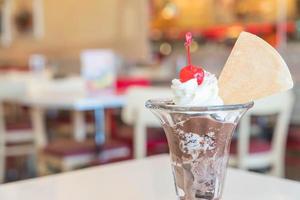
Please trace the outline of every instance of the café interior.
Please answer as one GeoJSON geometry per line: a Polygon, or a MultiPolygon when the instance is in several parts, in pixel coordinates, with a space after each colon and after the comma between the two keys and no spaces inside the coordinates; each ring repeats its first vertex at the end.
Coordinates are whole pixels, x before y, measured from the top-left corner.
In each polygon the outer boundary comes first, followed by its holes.
{"type": "Polygon", "coordinates": [[[145,108],[145,101],[151,98],[169,98],[172,94],[170,88],[172,79],[177,77],[182,67],[186,65],[186,53],[184,45],[186,32],[192,32],[193,38],[191,49],[192,62],[218,77],[239,34],[244,30],[260,37],[277,49],[288,65],[294,82],[294,88],[284,93],[281,97],[258,100],[255,105],[244,117],[234,133],[230,147],[229,167],[296,181],[300,181],[300,107],[298,103],[300,99],[300,71],[297,67],[300,63],[300,0],[136,0],[91,0],[87,1],[71,0],[58,1],[54,0],[0,0],[0,183],[5,184],[18,181],[96,167],[114,166],[148,157],[168,154],[169,150],[166,136],[159,122],[151,112],[145,108]]]}

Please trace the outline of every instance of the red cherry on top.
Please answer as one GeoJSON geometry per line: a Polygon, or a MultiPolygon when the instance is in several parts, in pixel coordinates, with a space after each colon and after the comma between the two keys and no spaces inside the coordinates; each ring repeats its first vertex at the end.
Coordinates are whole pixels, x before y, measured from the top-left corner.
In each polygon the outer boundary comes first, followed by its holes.
{"type": "Polygon", "coordinates": [[[180,81],[184,83],[185,82],[190,80],[191,79],[196,78],[199,86],[203,81],[204,77],[204,70],[200,67],[195,66],[191,65],[187,66],[185,66],[185,67],[181,69],[180,74],[180,81]]]}

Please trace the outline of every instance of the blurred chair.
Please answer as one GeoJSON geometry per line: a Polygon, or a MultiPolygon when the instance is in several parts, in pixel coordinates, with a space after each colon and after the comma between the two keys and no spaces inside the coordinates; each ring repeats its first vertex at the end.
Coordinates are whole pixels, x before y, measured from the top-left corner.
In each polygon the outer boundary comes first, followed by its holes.
{"type": "Polygon", "coordinates": [[[4,114],[3,110],[2,103],[0,103],[0,183],[2,183],[4,182],[5,174],[5,144],[5,129],[4,118],[4,114]]]}
{"type": "Polygon", "coordinates": [[[171,98],[171,91],[169,88],[155,87],[132,87],[128,89],[126,97],[127,98],[127,102],[124,107],[122,111],[122,118],[124,122],[130,125],[134,126],[133,146],[134,158],[144,158],[147,154],[147,136],[146,127],[161,127],[160,123],[150,111],[145,108],[145,104],[146,100],[157,97],[160,98],[171,98]]]}
{"type": "Polygon", "coordinates": [[[34,144],[34,135],[32,130],[30,126],[30,122],[26,123],[22,123],[21,125],[17,122],[12,124],[6,122],[4,109],[2,99],[7,99],[17,97],[24,94],[25,87],[21,82],[12,84],[8,83],[1,84],[0,93],[0,183],[4,181],[6,169],[5,170],[6,163],[5,165],[6,157],[10,156],[34,155],[36,150],[34,144]]]}
{"type": "Polygon", "coordinates": [[[281,177],[284,175],[284,166],[285,162],[284,160],[286,144],[286,141],[290,119],[294,101],[294,95],[292,91],[289,91],[274,95],[255,102],[255,106],[247,112],[241,121],[238,131],[238,137],[236,146],[233,144],[230,151],[237,154],[231,155],[229,163],[231,165],[243,169],[258,169],[271,167],[270,174],[281,177]],[[276,123],[274,129],[271,143],[260,141],[256,139],[252,140],[250,135],[251,123],[251,116],[262,116],[273,115],[277,114],[276,123]]]}
{"type": "Polygon", "coordinates": [[[116,141],[108,141],[104,144],[99,147],[97,147],[94,140],[90,139],[83,141],[77,141],[70,139],[61,139],[52,142],[47,145],[41,152],[39,156],[38,163],[38,169],[39,175],[43,175],[55,173],[68,171],[89,166],[96,164],[103,164],[118,161],[126,160],[131,158],[131,154],[130,149],[126,144],[116,141]]]}
{"type": "Polygon", "coordinates": [[[300,175],[299,171],[300,167],[300,128],[298,124],[291,126],[289,132],[287,140],[286,157],[286,178],[292,179],[300,181],[300,175]]]}
{"type": "MultiPolygon", "coordinates": [[[[65,134],[63,138],[61,137],[53,138],[40,152],[38,158],[38,171],[39,175],[44,175],[51,174],[59,172],[63,172],[86,167],[94,165],[104,164],[119,161],[127,160],[133,157],[129,146],[125,143],[118,140],[114,140],[107,137],[103,145],[97,146],[93,137],[88,137],[79,141],[74,138],[72,134],[68,134],[68,139],[65,134]]],[[[94,136],[95,130],[96,132],[94,125],[95,121],[94,117],[94,113],[88,112],[85,120],[89,125],[93,126],[91,131],[89,130],[94,136]]],[[[67,116],[63,116],[59,122],[66,120],[70,122],[70,120],[65,118],[67,116]]],[[[67,129],[66,132],[69,133],[73,129],[67,129]]],[[[83,132],[84,134],[88,131],[87,127],[83,132]]],[[[55,133],[56,137],[58,134],[59,128],[55,133]]],[[[54,126],[59,126],[56,122],[54,126]]]]}

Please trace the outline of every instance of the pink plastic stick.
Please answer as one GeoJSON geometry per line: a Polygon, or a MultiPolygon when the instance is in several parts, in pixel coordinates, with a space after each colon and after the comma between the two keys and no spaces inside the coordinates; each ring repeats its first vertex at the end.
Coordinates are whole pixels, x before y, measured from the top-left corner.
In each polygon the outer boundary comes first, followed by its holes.
{"type": "Polygon", "coordinates": [[[187,53],[187,60],[189,67],[191,64],[191,59],[190,52],[190,48],[192,41],[192,34],[193,33],[190,32],[186,33],[186,40],[185,45],[187,53]]]}

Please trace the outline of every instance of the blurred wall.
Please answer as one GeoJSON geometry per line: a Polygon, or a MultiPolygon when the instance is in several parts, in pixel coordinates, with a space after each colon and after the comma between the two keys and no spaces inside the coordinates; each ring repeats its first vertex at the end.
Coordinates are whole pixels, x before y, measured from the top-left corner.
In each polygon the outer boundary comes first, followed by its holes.
{"type": "Polygon", "coordinates": [[[151,25],[152,28],[168,32],[172,29],[174,33],[179,30],[199,29],[221,24],[230,24],[238,22],[250,23],[271,22],[276,22],[278,15],[278,7],[285,8],[288,20],[293,20],[297,13],[297,0],[223,0],[170,0],[166,1],[158,0],[152,0],[151,25]]]}
{"type": "Polygon", "coordinates": [[[112,48],[124,56],[130,59],[137,60],[146,59],[148,55],[148,48],[147,33],[148,23],[147,0],[91,0],[87,1],[77,0],[43,0],[44,16],[44,36],[40,39],[36,39],[29,37],[22,37],[17,38],[13,36],[13,40],[9,47],[0,47],[0,64],[7,63],[23,65],[27,63],[28,56],[33,53],[44,53],[51,59],[78,60],[79,53],[82,49],[89,48],[112,48]]]}

